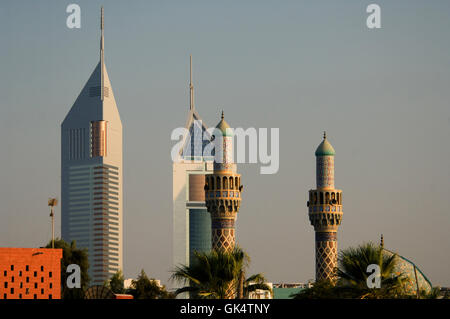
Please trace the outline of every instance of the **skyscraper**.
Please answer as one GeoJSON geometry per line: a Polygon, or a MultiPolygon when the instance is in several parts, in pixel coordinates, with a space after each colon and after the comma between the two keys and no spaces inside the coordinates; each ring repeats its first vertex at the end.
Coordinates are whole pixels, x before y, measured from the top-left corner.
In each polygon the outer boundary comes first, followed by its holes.
{"type": "Polygon", "coordinates": [[[79,247],[87,248],[89,256],[89,273],[91,280],[91,285],[101,284],[118,270],[123,268],[122,225],[123,216],[122,199],[122,125],[109,78],[104,61],[104,18],[102,7],[101,17],[100,60],[63,122],[61,126],[61,170],[62,238],[70,243],[74,239],[79,247]]]}
{"type": "Polygon", "coordinates": [[[190,57],[190,80],[189,85],[190,97],[188,118],[185,126],[186,132],[183,138],[183,145],[180,151],[180,156],[179,161],[173,162],[173,266],[185,265],[189,265],[195,251],[209,251],[211,248],[211,219],[209,214],[206,209],[204,193],[205,175],[210,174],[213,169],[213,153],[209,154],[203,154],[210,142],[210,136],[207,131],[207,127],[200,117],[195,108],[194,101],[194,88],[192,80],[192,57],[190,57]]]}
{"type": "Polygon", "coordinates": [[[334,180],[334,162],[335,150],[328,141],[324,132],[323,141],[318,147],[315,153],[316,159],[316,189],[309,190],[309,200],[307,204],[309,208],[309,219],[315,230],[315,248],[316,254],[315,258],[316,264],[316,281],[329,280],[333,280],[336,274],[335,269],[337,266],[337,230],[341,223],[343,214],[342,207],[342,190],[335,189],[334,180]]]}

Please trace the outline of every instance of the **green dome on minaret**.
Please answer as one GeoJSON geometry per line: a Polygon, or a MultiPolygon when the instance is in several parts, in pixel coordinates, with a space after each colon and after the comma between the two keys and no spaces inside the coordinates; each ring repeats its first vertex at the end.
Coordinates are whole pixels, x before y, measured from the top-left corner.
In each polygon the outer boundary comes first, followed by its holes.
{"type": "Polygon", "coordinates": [[[222,110],[221,120],[216,127],[218,129],[221,131],[223,136],[233,136],[232,131],[230,127],[226,121],[224,119],[224,113],[222,110]],[[228,129],[230,130],[227,130],[228,129]]]}
{"type": "Polygon", "coordinates": [[[317,149],[316,148],[315,156],[333,156],[335,155],[335,151],[333,147],[328,141],[326,137],[326,132],[324,132],[324,138],[321,144],[319,145],[317,149]]]}

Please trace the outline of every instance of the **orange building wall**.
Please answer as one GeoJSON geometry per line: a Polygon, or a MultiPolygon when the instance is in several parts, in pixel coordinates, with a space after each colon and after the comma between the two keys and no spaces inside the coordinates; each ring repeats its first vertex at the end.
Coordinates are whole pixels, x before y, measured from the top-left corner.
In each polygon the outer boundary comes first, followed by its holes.
{"type": "Polygon", "coordinates": [[[0,299],[61,299],[61,267],[62,249],[30,248],[0,248],[0,299]]]}

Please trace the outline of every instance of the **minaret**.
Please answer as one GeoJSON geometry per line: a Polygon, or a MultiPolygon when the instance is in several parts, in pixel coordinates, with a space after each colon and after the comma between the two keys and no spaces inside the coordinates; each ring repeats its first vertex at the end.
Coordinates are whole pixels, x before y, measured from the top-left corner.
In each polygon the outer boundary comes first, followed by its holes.
{"type": "Polygon", "coordinates": [[[233,135],[232,130],[224,119],[223,111],[221,120],[214,131],[214,142],[215,150],[214,169],[212,174],[205,177],[205,198],[207,210],[211,215],[211,226],[212,248],[217,251],[220,250],[229,252],[233,250],[235,246],[235,221],[240,207],[242,186],[236,165],[233,161],[233,135]]]}
{"type": "Polygon", "coordinates": [[[314,227],[315,233],[316,261],[316,281],[329,280],[334,280],[336,275],[337,259],[337,232],[338,228],[341,223],[343,214],[342,207],[342,191],[334,188],[334,159],[335,151],[327,139],[325,131],[323,141],[318,147],[315,153],[316,159],[316,189],[309,191],[309,200],[307,204],[309,208],[309,218],[311,223],[314,227]]]}

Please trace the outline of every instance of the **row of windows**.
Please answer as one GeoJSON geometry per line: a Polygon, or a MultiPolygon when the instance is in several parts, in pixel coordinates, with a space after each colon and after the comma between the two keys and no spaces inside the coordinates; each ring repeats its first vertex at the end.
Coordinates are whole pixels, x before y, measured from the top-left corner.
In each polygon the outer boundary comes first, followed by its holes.
{"type": "MultiPolygon", "coordinates": [[[[3,298],[4,299],[8,299],[8,294],[4,293],[3,298]]],[[[18,296],[20,300],[21,299],[23,298],[23,294],[21,292],[18,296]]],[[[38,298],[37,294],[34,294],[33,297],[34,299],[38,299],[37,296],[38,298]]],[[[48,299],[52,299],[52,294],[49,294],[48,297],[48,299]]],[[[43,289],[41,289],[41,295],[43,295],[45,293],[43,289]]],[[[15,289],[11,288],[11,294],[14,294],[14,290],[15,289]]],[[[27,295],[30,293],[24,293],[27,295]]]]}
{"type": "Polygon", "coordinates": [[[70,167],[69,172],[70,175],[76,175],[89,174],[90,170],[89,168],[85,167],[70,167]]]}
{"type": "MultiPolygon", "coordinates": [[[[8,288],[8,282],[4,282],[4,288],[8,288]]],[[[38,284],[36,281],[34,284],[34,288],[36,289],[38,288],[38,284]]],[[[53,287],[53,283],[49,283],[49,288],[52,289],[53,287]]],[[[19,288],[23,288],[23,282],[20,282],[19,288]]],[[[29,277],[26,277],[26,283],[29,283],[29,277]]],[[[44,279],[45,278],[41,277],[41,283],[44,283],[44,279]]],[[[26,288],[28,292],[28,290],[30,288],[26,288]]],[[[14,280],[13,280],[10,282],[14,282],[14,280]]],[[[10,289],[15,289],[13,288],[12,288],[10,289]]]]}
{"type": "MultiPolygon", "coordinates": [[[[101,187],[107,187],[111,189],[118,190],[119,190],[119,188],[115,186],[111,185],[107,182],[103,181],[98,181],[93,183],[95,184],[93,185],[104,185],[101,187]]],[[[118,183],[112,182],[113,183],[116,185],[118,185],[118,183]]]]}
{"type": "Polygon", "coordinates": [[[209,192],[209,198],[220,197],[240,197],[240,192],[236,191],[236,192],[231,191],[229,192],[225,191],[223,192],[218,191],[214,192],[209,192]]]}
{"type": "Polygon", "coordinates": [[[309,195],[309,200],[312,205],[323,204],[334,204],[341,205],[342,203],[342,193],[340,192],[310,192],[309,195]]]}
{"type": "Polygon", "coordinates": [[[240,177],[231,177],[233,176],[227,177],[225,176],[221,178],[222,177],[216,176],[218,177],[210,176],[206,176],[205,179],[205,190],[224,189],[233,189],[237,190],[239,189],[240,181],[240,177]]]}
{"type": "Polygon", "coordinates": [[[310,211],[318,212],[329,211],[336,212],[336,211],[340,212],[342,209],[342,207],[340,206],[332,206],[330,210],[330,206],[326,206],[324,209],[324,207],[320,207],[314,206],[315,207],[310,207],[310,211]]]}
{"type": "Polygon", "coordinates": [[[73,211],[76,209],[81,210],[88,209],[90,206],[90,200],[85,200],[87,201],[77,201],[73,202],[69,201],[69,210],[73,211]]]}
{"type": "Polygon", "coordinates": [[[77,181],[81,180],[83,181],[90,177],[90,174],[88,173],[84,173],[82,174],[69,174],[69,181],[77,181]]]}
{"type": "Polygon", "coordinates": [[[93,198],[97,201],[92,205],[97,206],[104,205],[102,206],[109,205],[113,205],[112,208],[117,209],[119,208],[113,206],[119,206],[119,203],[114,201],[108,200],[105,199],[107,198],[93,198]]]}
{"type": "MultiPolygon", "coordinates": [[[[10,265],[10,270],[13,271],[14,271],[15,268],[14,265],[10,265]]],[[[25,267],[25,271],[29,271],[29,265],[26,265],[25,267]]],[[[40,267],[40,271],[44,271],[44,267],[42,264],[40,267]]],[[[7,270],[4,270],[4,276],[7,276],[7,270]]],[[[19,276],[22,276],[22,271],[19,271],[19,276]]],[[[35,278],[37,273],[36,271],[35,271],[34,270],[35,278]]],[[[50,273],[51,275],[51,272],[50,273]]]]}
{"type": "Polygon", "coordinates": [[[102,169],[96,170],[95,168],[94,173],[94,175],[104,175],[110,177],[116,178],[117,180],[118,172],[112,170],[106,169],[102,169]]]}
{"type": "Polygon", "coordinates": [[[95,165],[94,170],[105,169],[110,169],[114,171],[118,171],[118,167],[106,164],[101,165],[103,166],[96,166],[95,165]]]}
{"type": "Polygon", "coordinates": [[[71,166],[69,169],[74,172],[76,171],[80,172],[79,171],[87,170],[90,168],[86,166],[71,166]]]}

